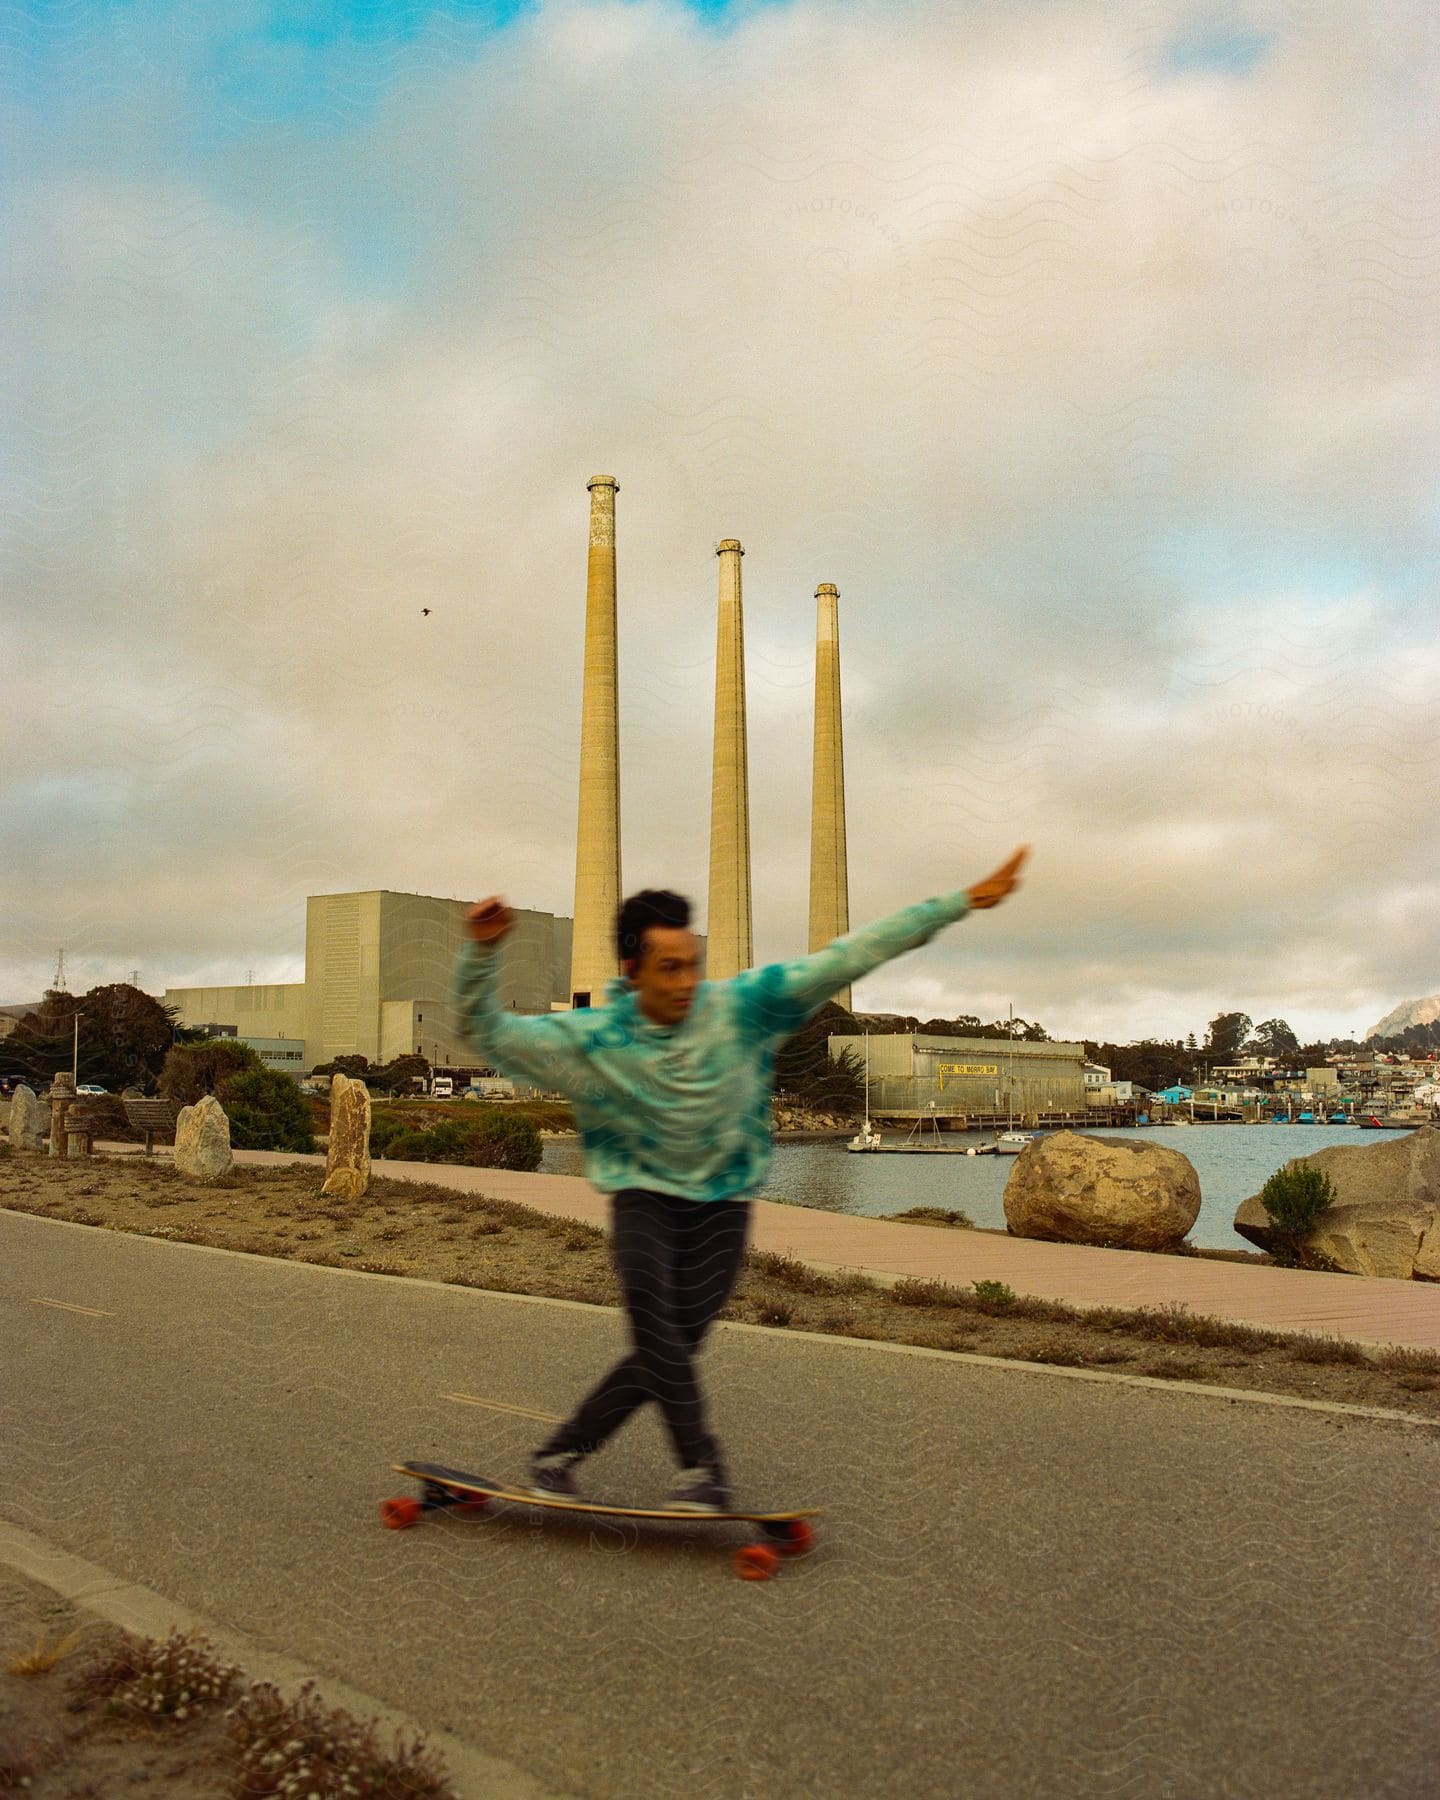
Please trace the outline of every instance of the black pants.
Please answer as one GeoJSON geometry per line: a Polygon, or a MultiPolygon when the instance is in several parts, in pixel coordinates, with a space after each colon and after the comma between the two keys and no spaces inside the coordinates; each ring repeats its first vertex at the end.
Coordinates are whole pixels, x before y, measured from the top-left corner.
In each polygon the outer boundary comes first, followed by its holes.
{"type": "Polygon", "coordinates": [[[592,1453],[641,1406],[652,1399],[660,1406],[681,1467],[719,1466],[718,1447],[706,1428],[694,1357],[705,1333],[735,1287],[743,1260],[751,1206],[746,1200],[696,1202],[650,1190],[629,1189],[613,1196],[612,1252],[629,1319],[633,1350],[603,1378],[541,1451],[592,1453]]]}

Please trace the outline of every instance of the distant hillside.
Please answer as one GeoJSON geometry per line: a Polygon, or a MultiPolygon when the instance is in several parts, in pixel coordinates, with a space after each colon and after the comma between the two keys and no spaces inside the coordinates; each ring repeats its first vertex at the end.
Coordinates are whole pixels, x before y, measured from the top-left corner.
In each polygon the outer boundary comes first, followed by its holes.
{"type": "Polygon", "coordinates": [[[1409,1028],[1440,1022],[1440,994],[1400,1004],[1364,1034],[1366,1039],[1397,1037],[1409,1028]]]}

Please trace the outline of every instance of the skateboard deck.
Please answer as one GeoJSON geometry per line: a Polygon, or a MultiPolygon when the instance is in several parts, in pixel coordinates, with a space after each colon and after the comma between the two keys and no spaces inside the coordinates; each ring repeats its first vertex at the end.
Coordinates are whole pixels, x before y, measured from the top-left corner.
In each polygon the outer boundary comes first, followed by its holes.
{"type": "Polygon", "coordinates": [[[778,1572],[781,1557],[803,1554],[813,1545],[814,1532],[808,1521],[818,1515],[817,1510],[696,1512],[684,1509],[622,1507],[578,1500],[535,1496],[509,1484],[495,1482],[483,1476],[427,1462],[417,1461],[393,1464],[394,1470],[421,1483],[422,1497],[390,1499],[381,1502],[380,1515],[385,1526],[398,1530],[416,1524],[427,1511],[450,1509],[466,1513],[484,1513],[493,1501],[593,1517],[652,1519],[689,1523],[743,1522],[758,1525],[769,1542],[749,1545],[736,1551],[731,1561],[737,1573],[748,1579],[764,1579],[778,1572]]]}

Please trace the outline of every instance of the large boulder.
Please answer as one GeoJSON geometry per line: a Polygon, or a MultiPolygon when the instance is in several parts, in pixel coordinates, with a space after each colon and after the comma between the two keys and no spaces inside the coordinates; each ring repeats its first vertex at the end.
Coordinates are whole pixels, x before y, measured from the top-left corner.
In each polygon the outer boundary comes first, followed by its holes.
{"type": "Polygon", "coordinates": [[[1019,1154],[1007,1180],[1003,1200],[1008,1229],[1013,1236],[1150,1251],[1173,1248],[1193,1226],[1201,1204],[1199,1180],[1186,1156],[1143,1139],[1083,1136],[1069,1130],[1038,1137],[1019,1154]]]}
{"type": "Polygon", "coordinates": [[[214,1095],[205,1095],[195,1104],[181,1109],[176,1123],[174,1141],[174,1166],[179,1173],[191,1179],[209,1179],[228,1172],[233,1165],[228,1117],[214,1095]]]}
{"type": "Polygon", "coordinates": [[[42,1149],[46,1126],[46,1111],[32,1089],[23,1083],[18,1085],[11,1100],[8,1125],[10,1142],[15,1151],[38,1152],[42,1149]]]}
{"type": "MultiPolygon", "coordinates": [[[[1338,1197],[1303,1241],[1304,1250],[1321,1254],[1339,1271],[1403,1279],[1440,1280],[1440,1126],[1425,1126],[1407,1134],[1384,1134],[1381,1142],[1332,1146],[1290,1163],[1315,1168],[1328,1175],[1338,1197]]],[[[1241,1203],[1234,1220],[1235,1231],[1265,1249],[1272,1248],[1275,1229],[1257,1193],[1241,1203]]]]}
{"type": "Polygon", "coordinates": [[[358,1199],[367,1191],[371,1174],[369,1139],[371,1124],[371,1099],[365,1083],[336,1072],[332,1079],[330,1119],[325,1180],[321,1195],[358,1199]]]}

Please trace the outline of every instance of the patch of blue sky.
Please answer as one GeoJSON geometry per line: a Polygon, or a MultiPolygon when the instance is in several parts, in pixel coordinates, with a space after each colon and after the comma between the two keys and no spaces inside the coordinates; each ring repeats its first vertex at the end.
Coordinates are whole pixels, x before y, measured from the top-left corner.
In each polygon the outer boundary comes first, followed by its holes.
{"type": "Polygon", "coordinates": [[[1344,619],[1356,607],[1385,619],[1392,644],[1428,631],[1428,606],[1420,603],[1433,592],[1439,571],[1435,557],[1374,540],[1344,539],[1317,530],[1303,539],[1257,516],[1171,530],[1153,540],[1148,560],[1155,576],[1188,607],[1226,611],[1237,607],[1276,608],[1304,613],[1320,628],[1344,619]]]}
{"type": "Polygon", "coordinates": [[[1266,34],[1216,21],[1196,25],[1170,39],[1161,52],[1161,68],[1164,73],[1178,76],[1200,71],[1213,71],[1238,76],[1248,75],[1262,59],[1274,40],[1266,34]]]}
{"type": "MultiPolygon", "coordinates": [[[[290,121],[326,123],[343,128],[385,97],[400,65],[397,53],[428,41],[446,59],[483,54],[486,41],[539,10],[540,0],[450,0],[450,4],[398,3],[394,0],[313,0],[307,5],[287,0],[269,6],[247,28],[216,35],[211,43],[204,83],[230,115],[233,128],[290,121]]],[[[721,26],[789,0],[670,0],[671,4],[721,26]]]]}

